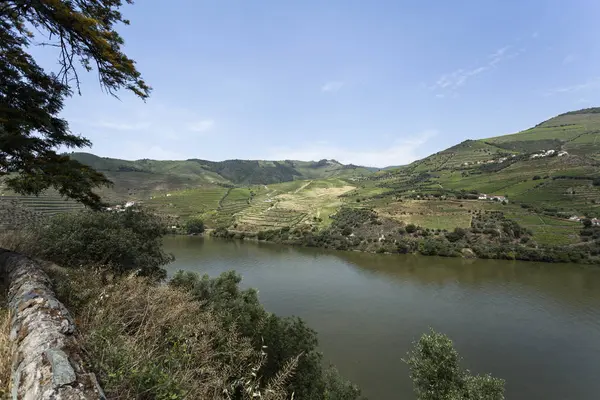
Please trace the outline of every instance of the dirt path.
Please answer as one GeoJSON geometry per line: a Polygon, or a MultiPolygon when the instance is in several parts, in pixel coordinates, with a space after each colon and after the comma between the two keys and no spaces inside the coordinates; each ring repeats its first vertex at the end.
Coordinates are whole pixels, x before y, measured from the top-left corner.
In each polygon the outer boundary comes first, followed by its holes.
{"type": "Polygon", "coordinates": [[[310,181],[299,188],[295,191],[294,190],[294,194],[296,194],[310,185],[313,181],[312,180],[310,181]]]}

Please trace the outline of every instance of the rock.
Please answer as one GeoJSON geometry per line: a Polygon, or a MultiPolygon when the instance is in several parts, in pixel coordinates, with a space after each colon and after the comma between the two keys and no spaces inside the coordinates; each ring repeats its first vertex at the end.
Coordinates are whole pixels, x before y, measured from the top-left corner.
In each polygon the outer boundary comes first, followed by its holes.
{"type": "Polygon", "coordinates": [[[12,315],[10,339],[13,344],[12,389],[12,399],[45,400],[106,399],[95,377],[85,370],[81,349],[74,335],[75,325],[68,311],[56,297],[51,288],[51,281],[38,263],[18,253],[0,249],[0,274],[9,285],[8,302],[12,315]]]}
{"type": "Polygon", "coordinates": [[[469,259],[473,258],[477,258],[476,254],[474,253],[472,249],[468,248],[463,248],[461,251],[462,254],[464,258],[469,258],[469,259]]]}

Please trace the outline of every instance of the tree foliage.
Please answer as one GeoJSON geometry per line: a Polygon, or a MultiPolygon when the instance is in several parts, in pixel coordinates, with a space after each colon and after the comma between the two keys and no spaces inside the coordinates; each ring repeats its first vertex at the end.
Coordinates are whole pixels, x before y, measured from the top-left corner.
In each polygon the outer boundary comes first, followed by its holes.
{"type": "Polygon", "coordinates": [[[226,272],[216,278],[180,271],[170,281],[170,286],[186,290],[197,300],[224,316],[225,326],[235,326],[242,336],[249,338],[256,349],[263,348],[267,355],[266,362],[257,373],[266,379],[272,379],[292,359],[299,357],[293,376],[286,385],[286,391],[293,394],[296,399],[317,400],[327,399],[334,400],[355,400],[361,398],[359,389],[341,377],[335,369],[323,369],[321,353],[317,349],[318,340],[315,331],[308,327],[302,319],[295,317],[279,317],[266,311],[259,301],[255,289],[240,290],[241,276],[233,271],[226,272]]]}
{"type": "Polygon", "coordinates": [[[115,31],[115,25],[128,22],[119,11],[123,2],[119,0],[38,0],[34,1],[6,0],[0,4],[0,177],[4,176],[9,187],[21,194],[37,194],[52,186],[63,195],[77,200],[89,206],[98,208],[102,205],[99,197],[91,189],[111,183],[104,175],[56,151],[61,148],[81,148],[92,144],[87,139],[70,131],[67,121],[59,117],[65,98],[72,95],[74,87],[80,94],[79,69],[90,71],[96,69],[102,88],[114,96],[119,89],[125,88],[145,100],[151,90],[141,78],[133,60],[122,52],[123,38],[115,31]],[[56,48],[59,56],[59,69],[55,72],[46,72],[36,61],[28,50],[40,38],[42,45],[56,48]]]}
{"type": "Polygon", "coordinates": [[[459,364],[461,359],[452,342],[448,337],[432,330],[429,334],[424,334],[404,361],[409,365],[415,393],[418,400],[458,400],[465,399],[488,400],[504,400],[504,380],[495,378],[490,375],[473,375],[467,370],[462,370],[459,364]]]}
{"type": "Polygon", "coordinates": [[[186,232],[189,234],[199,234],[204,232],[205,228],[205,226],[203,220],[199,218],[193,218],[189,220],[188,220],[185,225],[186,232]]]}
{"type": "Polygon", "coordinates": [[[41,256],[45,259],[51,260],[62,266],[69,267],[89,267],[106,266],[118,273],[140,270],[141,275],[164,278],[166,274],[162,266],[172,261],[172,257],[162,250],[161,239],[167,233],[163,222],[155,216],[139,209],[129,208],[122,212],[105,212],[87,211],[76,213],[56,215],[48,221],[42,221],[32,227],[32,233],[41,256]]]}

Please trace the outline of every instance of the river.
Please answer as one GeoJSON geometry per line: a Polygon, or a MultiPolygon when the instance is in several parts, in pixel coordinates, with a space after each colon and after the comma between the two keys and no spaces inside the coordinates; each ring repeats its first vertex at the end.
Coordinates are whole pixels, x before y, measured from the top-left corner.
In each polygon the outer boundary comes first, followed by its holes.
{"type": "Polygon", "coordinates": [[[165,248],[178,259],[166,268],[170,274],[180,269],[215,275],[233,268],[243,276],[243,287],[256,287],[266,309],[280,315],[298,315],[319,333],[320,348],[326,359],[336,365],[343,375],[360,385],[364,394],[372,400],[414,399],[407,367],[401,360],[421,334],[433,328],[450,336],[464,360],[464,366],[476,373],[491,373],[506,380],[507,400],[543,400],[598,399],[600,390],[600,272],[575,265],[530,263],[489,260],[472,260],[400,255],[379,255],[282,246],[271,244],[178,236],[165,238],[165,248]]]}

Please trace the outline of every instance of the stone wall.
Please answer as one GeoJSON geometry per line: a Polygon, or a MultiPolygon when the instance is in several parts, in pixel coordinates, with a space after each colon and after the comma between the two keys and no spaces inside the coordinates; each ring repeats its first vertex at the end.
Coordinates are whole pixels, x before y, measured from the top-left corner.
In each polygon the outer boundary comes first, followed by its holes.
{"type": "Polygon", "coordinates": [[[0,249],[0,273],[8,288],[8,304],[12,314],[10,338],[13,347],[12,378],[12,398],[28,400],[47,399],[63,400],[68,399],[105,399],[104,395],[93,373],[87,372],[84,366],[81,349],[77,342],[74,322],[67,309],[56,298],[51,288],[51,281],[37,262],[17,253],[0,249]]]}

